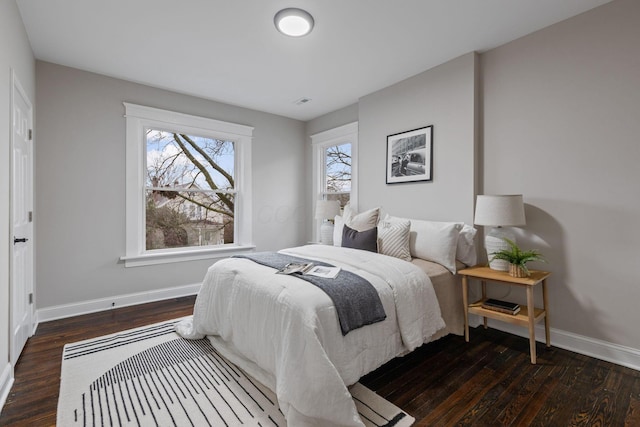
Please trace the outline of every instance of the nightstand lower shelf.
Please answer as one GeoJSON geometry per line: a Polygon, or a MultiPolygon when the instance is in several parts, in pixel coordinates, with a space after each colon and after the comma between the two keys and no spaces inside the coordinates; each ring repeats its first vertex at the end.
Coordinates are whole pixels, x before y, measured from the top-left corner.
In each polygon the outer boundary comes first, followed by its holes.
{"type": "MultiPolygon", "coordinates": [[[[481,307],[484,300],[480,300],[469,305],[468,312],[485,318],[489,318],[520,326],[529,327],[529,311],[527,305],[521,305],[520,312],[514,315],[488,309],[481,307]]],[[[534,308],[534,323],[538,323],[539,321],[543,320],[546,315],[545,309],[534,308]]]]}

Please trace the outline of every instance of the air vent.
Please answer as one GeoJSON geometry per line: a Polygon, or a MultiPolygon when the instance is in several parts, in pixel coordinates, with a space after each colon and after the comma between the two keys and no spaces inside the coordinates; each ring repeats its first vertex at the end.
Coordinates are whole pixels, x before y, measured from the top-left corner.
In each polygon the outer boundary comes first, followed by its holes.
{"type": "Polygon", "coordinates": [[[303,97],[293,102],[297,105],[302,105],[307,103],[311,101],[311,99],[306,97],[303,97]]]}

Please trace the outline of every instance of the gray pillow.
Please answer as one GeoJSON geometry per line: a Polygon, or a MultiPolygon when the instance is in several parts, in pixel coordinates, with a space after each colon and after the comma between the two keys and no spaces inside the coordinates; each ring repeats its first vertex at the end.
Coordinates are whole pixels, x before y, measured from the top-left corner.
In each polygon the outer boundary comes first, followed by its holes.
{"type": "Polygon", "coordinates": [[[377,227],[363,231],[357,231],[344,224],[342,236],[342,247],[344,247],[365,250],[377,253],[377,227]]]}

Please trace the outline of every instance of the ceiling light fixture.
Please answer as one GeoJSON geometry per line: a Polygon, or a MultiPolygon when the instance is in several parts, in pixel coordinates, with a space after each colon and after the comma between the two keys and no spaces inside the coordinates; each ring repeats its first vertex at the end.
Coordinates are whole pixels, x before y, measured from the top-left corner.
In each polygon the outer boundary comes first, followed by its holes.
{"type": "Polygon", "coordinates": [[[274,22],[277,29],[284,34],[293,37],[300,37],[309,34],[313,28],[314,24],[314,19],[309,13],[301,9],[295,8],[288,8],[278,11],[274,17],[274,22]]]}

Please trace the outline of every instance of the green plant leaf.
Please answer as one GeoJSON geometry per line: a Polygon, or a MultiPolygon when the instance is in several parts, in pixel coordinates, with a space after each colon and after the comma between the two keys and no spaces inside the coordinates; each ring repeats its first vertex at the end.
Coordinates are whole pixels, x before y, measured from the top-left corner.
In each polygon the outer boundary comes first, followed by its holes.
{"type": "Polygon", "coordinates": [[[521,266],[528,276],[529,272],[526,266],[526,263],[533,261],[547,262],[542,255],[536,249],[523,251],[519,248],[515,242],[507,238],[502,238],[508,245],[510,249],[505,249],[492,253],[492,257],[489,261],[498,260],[504,260],[511,264],[521,266]]]}

